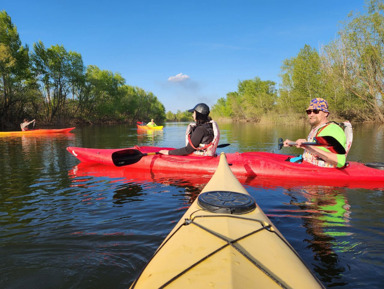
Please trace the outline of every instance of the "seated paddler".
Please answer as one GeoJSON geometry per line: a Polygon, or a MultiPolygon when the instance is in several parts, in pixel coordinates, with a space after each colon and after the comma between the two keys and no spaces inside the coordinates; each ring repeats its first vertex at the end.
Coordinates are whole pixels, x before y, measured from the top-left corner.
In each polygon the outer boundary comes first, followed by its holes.
{"type": "Polygon", "coordinates": [[[209,115],[210,111],[209,106],[204,103],[198,103],[193,109],[187,110],[193,113],[193,118],[195,122],[188,125],[186,132],[186,143],[185,147],[180,148],[173,150],[160,150],[159,153],[167,155],[190,155],[215,156],[217,147],[220,138],[220,134],[218,126],[216,122],[211,119],[209,115]]]}
{"type": "MultiPolygon", "coordinates": [[[[295,147],[304,149],[302,157],[302,161],[323,167],[341,168],[346,165],[346,156],[351,145],[352,141],[352,128],[349,122],[345,122],[344,125],[348,126],[348,130],[343,130],[338,123],[328,120],[329,115],[328,104],[326,100],[322,98],[316,98],[311,100],[306,112],[311,129],[307,139],[297,139],[295,142],[295,147]],[[321,146],[301,145],[305,142],[313,142],[316,137],[323,137],[325,136],[329,136],[334,138],[337,142],[343,146],[346,151],[344,154],[337,153],[331,150],[329,146],[321,146]],[[350,131],[351,135],[347,138],[345,131],[350,131]]],[[[284,146],[290,146],[291,140],[288,139],[284,141],[284,146]]]]}

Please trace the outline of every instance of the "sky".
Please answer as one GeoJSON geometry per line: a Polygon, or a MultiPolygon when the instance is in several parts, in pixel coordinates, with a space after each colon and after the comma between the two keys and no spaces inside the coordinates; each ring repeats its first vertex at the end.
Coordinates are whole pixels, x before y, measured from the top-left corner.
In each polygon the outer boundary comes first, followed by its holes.
{"type": "Polygon", "coordinates": [[[348,20],[349,13],[366,13],[366,4],[364,0],[183,0],[176,1],[158,0],[76,0],[0,0],[0,10],[5,10],[17,28],[22,44],[27,45],[32,49],[35,42],[42,41],[47,48],[53,45],[61,45],[68,51],[74,51],[81,54],[85,66],[95,65],[101,69],[121,74],[127,85],[143,88],[146,92],[152,92],[165,107],[166,111],[178,112],[192,108],[198,103],[203,102],[211,106],[215,104],[219,98],[226,98],[227,93],[237,91],[239,82],[257,77],[264,81],[270,80],[276,82],[277,88],[280,82],[281,67],[284,60],[295,57],[306,44],[317,50],[336,39],[343,23],[348,20]]]}

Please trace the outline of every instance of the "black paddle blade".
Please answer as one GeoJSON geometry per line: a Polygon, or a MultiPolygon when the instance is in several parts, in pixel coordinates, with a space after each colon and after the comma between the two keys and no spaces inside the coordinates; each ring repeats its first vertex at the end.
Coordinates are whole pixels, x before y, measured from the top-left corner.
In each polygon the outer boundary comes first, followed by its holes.
{"type": "Polygon", "coordinates": [[[216,147],[219,148],[223,148],[228,146],[231,144],[226,143],[228,144],[220,144],[216,147]]]}
{"type": "Polygon", "coordinates": [[[317,144],[317,145],[326,146],[328,146],[328,149],[332,152],[338,154],[344,154],[346,153],[345,149],[342,144],[333,137],[329,136],[325,136],[319,137],[315,137],[315,140],[317,144]]]}
{"type": "Polygon", "coordinates": [[[139,150],[133,149],[126,149],[124,150],[120,150],[113,153],[112,154],[112,160],[115,166],[123,166],[133,164],[138,162],[145,154],[141,153],[139,150]]]}
{"type": "Polygon", "coordinates": [[[284,142],[282,138],[279,138],[278,141],[278,150],[281,150],[284,144],[284,142]]]}

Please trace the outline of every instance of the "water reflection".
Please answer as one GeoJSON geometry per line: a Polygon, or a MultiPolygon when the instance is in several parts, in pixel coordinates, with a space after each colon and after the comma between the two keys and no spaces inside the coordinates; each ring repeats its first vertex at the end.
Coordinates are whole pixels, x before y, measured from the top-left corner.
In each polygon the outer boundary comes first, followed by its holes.
{"type": "Polygon", "coordinates": [[[149,170],[141,170],[133,169],[128,166],[124,167],[104,166],[106,165],[81,163],[72,168],[68,173],[71,178],[72,178],[73,186],[81,186],[86,178],[88,181],[90,176],[93,184],[97,180],[107,179],[112,184],[119,184],[114,190],[114,198],[120,203],[135,201],[141,201],[138,197],[143,196],[143,192],[153,187],[153,183],[161,184],[165,187],[169,186],[181,188],[184,192],[187,199],[187,203],[191,204],[205,185],[209,180],[212,175],[204,175],[185,173],[173,173],[170,177],[169,173],[156,173],[156,174],[149,170]]]}
{"type": "Polygon", "coordinates": [[[137,136],[138,144],[143,145],[149,145],[154,146],[163,139],[163,130],[149,130],[137,129],[137,136]]]}
{"type": "MultiPolygon", "coordinates": [[[[210,176],[156,174],[134,171],[128,166],[117,170],[111,167],[84,167],[65,150],[67,146],[106,148],[122,148],[137,145],[139,141],[149,145],[176,147],[183,147],[186,124],[167,124],[163,135],[138,136],[136,127],[126,125],[109,127],[91,126],[76,130],[73,136],[0,138],[0,237],[2,241],[0,248],[0,288],[127,288],[208,180],[210,176]]],[[[383,288],[384,272],[384,190],[375,190],[325,187],[304,185],[305,179],[292,184],[280,179],[272,181],[250,178],[242,181],[254,195],[257,202],[309,266],[328,288],[383,288]]],[[[224,152],[270,150],[278,137],[298,138],[307,134],[309,128],[297,126],[264,127],[248,124],[219,124],[222,132],[221,143],[232,143],[229,147],[219,150],[224,152]]],[[[354,125],[355,140],[349,155],[349,160],[360,160],[364,162],[384,162],[383,144],[384,128],[377,126],[370,127],[354,125]]],[[[296,153],[294,148],[287,148],[284,153],[296,153]]]]}
{"type": "Polygon", "coordinates": [[[308,238],[304,240],[315,255],[315,257],[318,261],[313,270],[318,273],[324,283],[338,284],[338,286],[348,285],[343,278],[343,274],[348,268],[340,259],[339,255],[356,249],[359,244],[353,237],[354,233],[350,230],[351,222],[352,208],[348,201],[346,189],[331,187],[313,187],[309,186],[284,193],[290,198],[289,206],[294,208],[289,210],[289,216],[298,217],[302,219],[302,224],[306,230],[308,238]]]}
{"type": "Polygon", "coordinates": [[[117,187],[113,196],[113,202],[115,205],[119,205],[123,204],[127,202],[139,201],[143,199],[137,198],[143,196],[143,190],[142,186],[134,183],[129,183],[131,184],[120,185],[122,186],[117,187]]]}

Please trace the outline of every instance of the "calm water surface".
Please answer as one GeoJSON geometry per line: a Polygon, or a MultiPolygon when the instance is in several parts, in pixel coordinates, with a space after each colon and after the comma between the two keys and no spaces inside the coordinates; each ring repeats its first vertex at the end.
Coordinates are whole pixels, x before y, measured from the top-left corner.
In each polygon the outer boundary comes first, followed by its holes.
{"type": "MultiPolygon", "coordinates": [[[[77,128],[73,134],[52,136],[0,138],[0,288],[127,288],[203,187],[205,182],[194,181],[190,178],[180,179],[150,175],[130,174],[122,168],[118,170],[79,166],[79,161],[66,151],[66,146],[75,146],[101,148],[121,148],[137,145],[147,145],[177,147],[183,146],[185,124],[170,123],[165,126],[164,131],[150,134],[139,134],[133,126],[91,127],[77,128]]],[[[384,198],[382,190],[355,189],[332,187],[265,188],[261,187],[245,186],[264,211],[327,288],[384,288],[384,198]]],[[[308,126],[261,126],[250,124],[221,124],[221,143],[231,143],[229,147],[219,149],[224,152],[267,151],[276,151],[278,137],[294,139],[306,136],[309,130],[308,126]]],[[[354,127],[355,140],[348,159],[366,162],[384,162],[384,126],[365,126],[354,127]]],[[[300,153],[293,148],[283,148],[282,153],[300,153]]]]}

